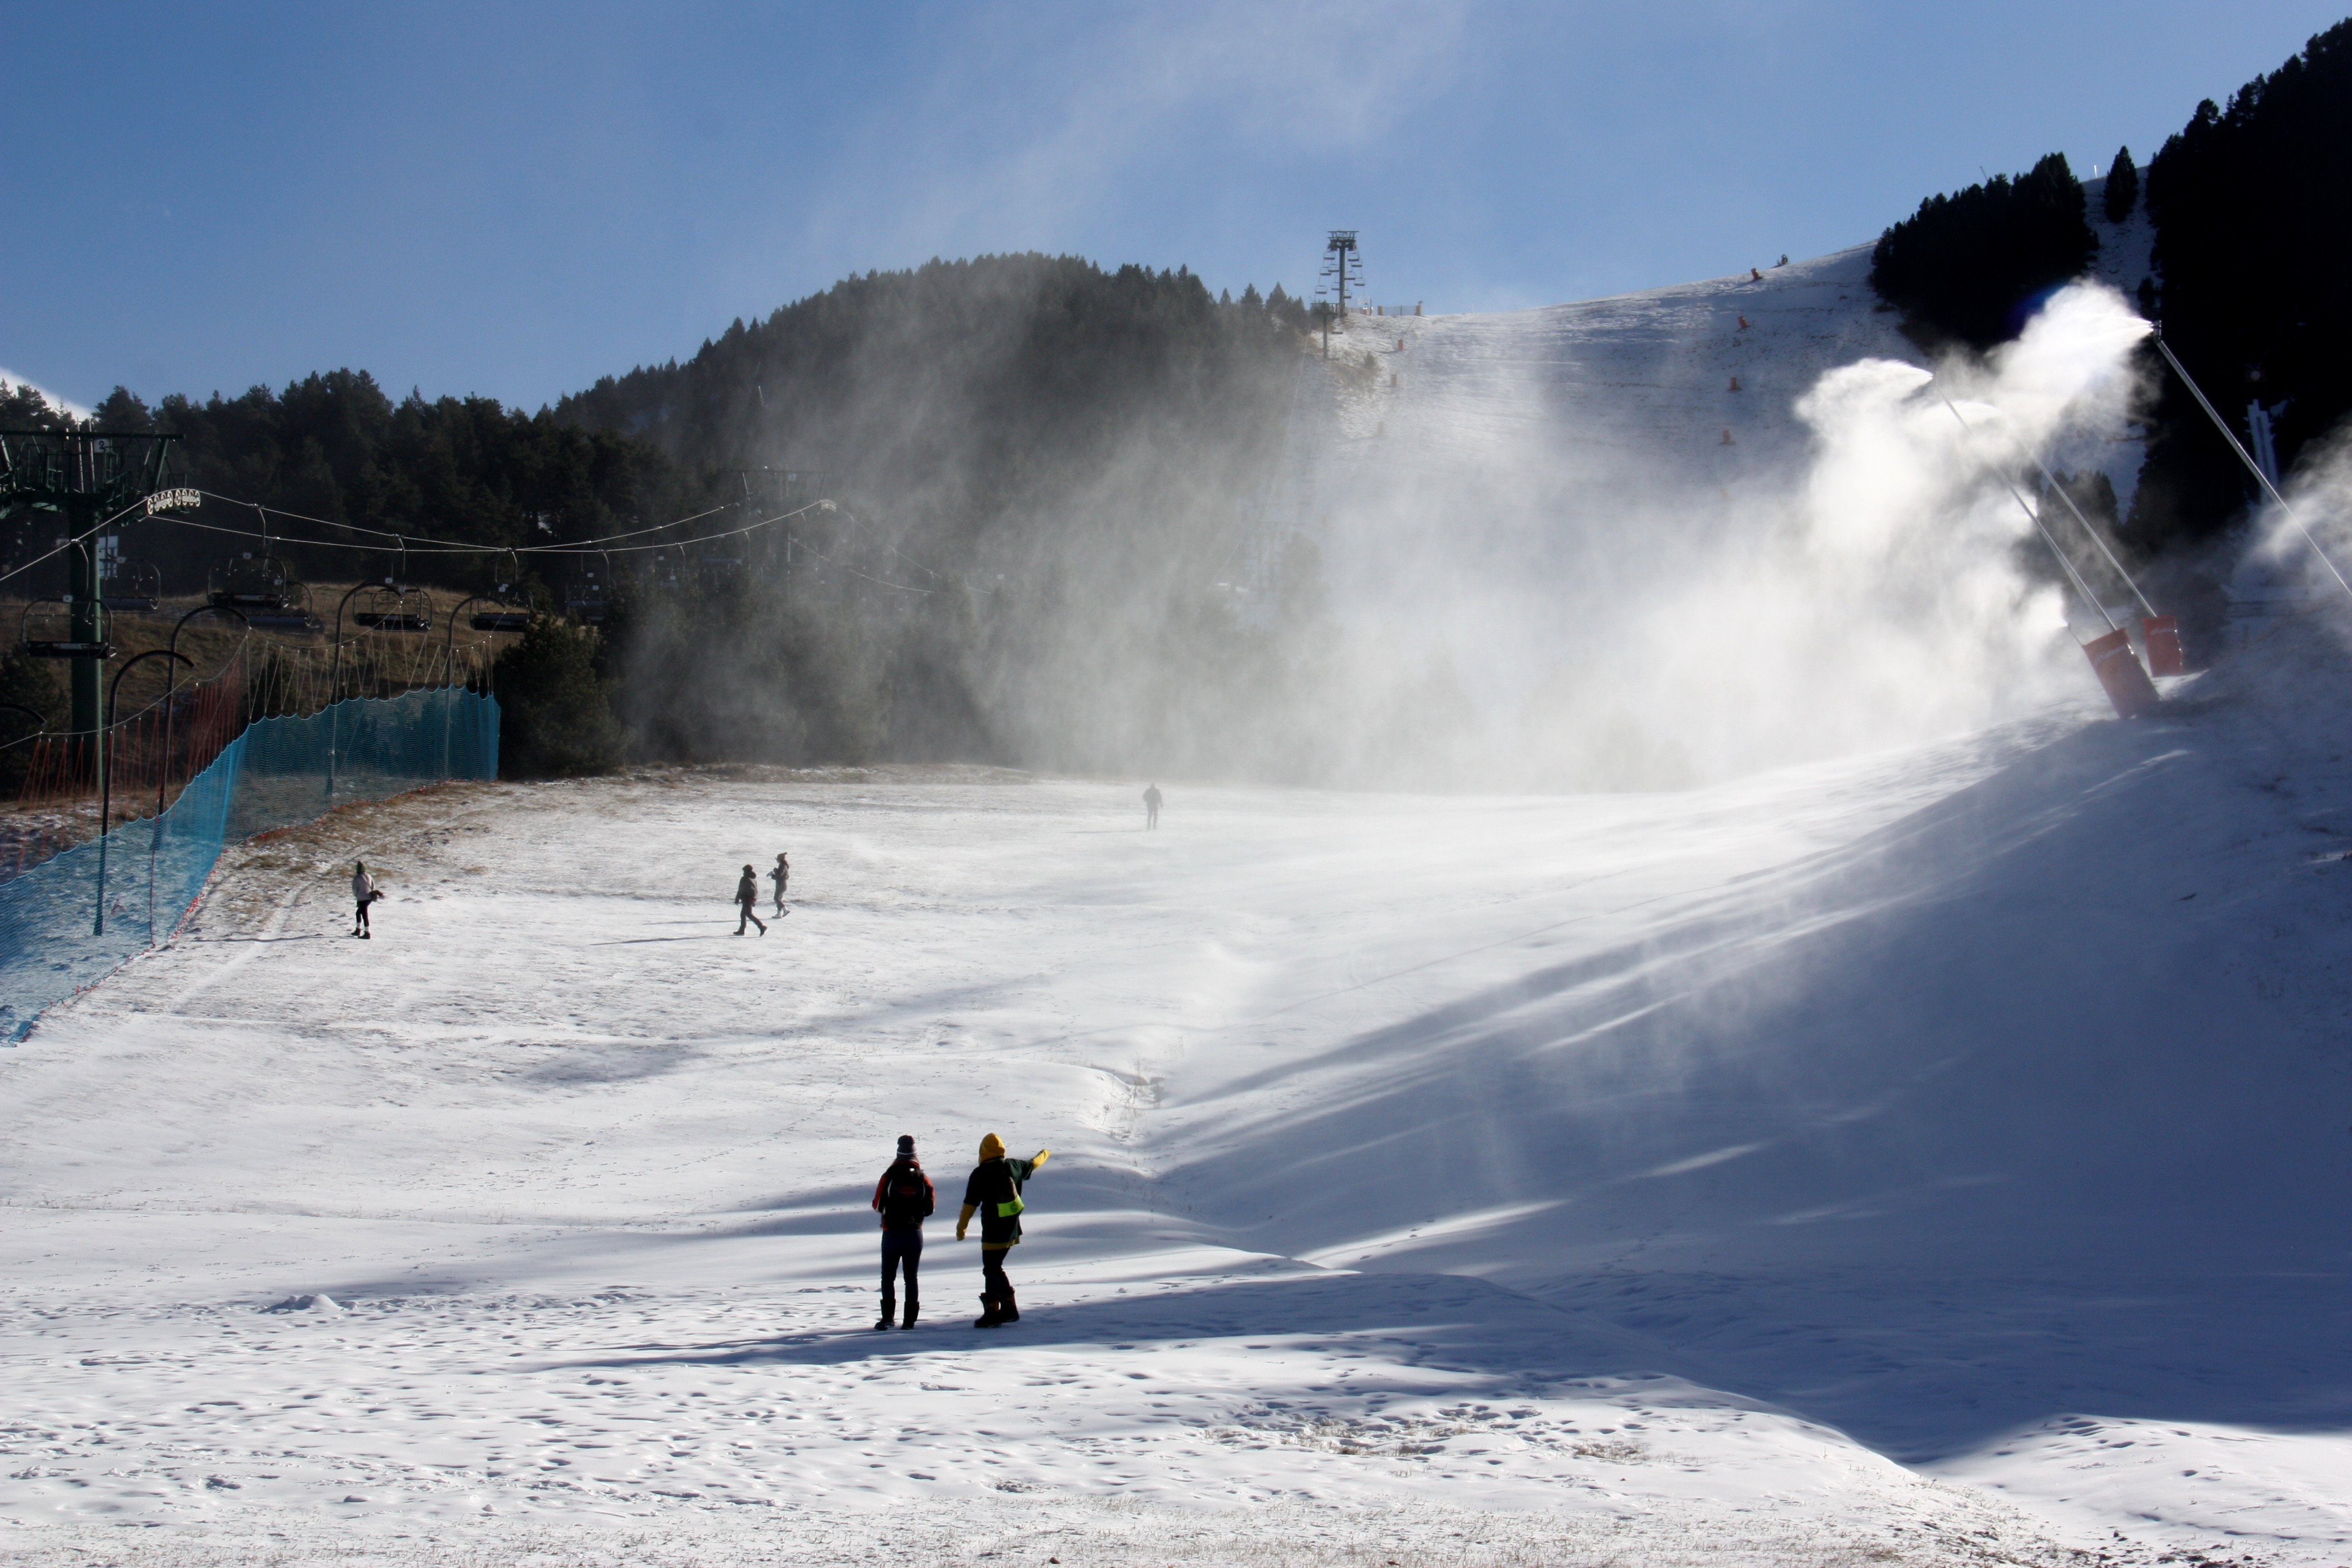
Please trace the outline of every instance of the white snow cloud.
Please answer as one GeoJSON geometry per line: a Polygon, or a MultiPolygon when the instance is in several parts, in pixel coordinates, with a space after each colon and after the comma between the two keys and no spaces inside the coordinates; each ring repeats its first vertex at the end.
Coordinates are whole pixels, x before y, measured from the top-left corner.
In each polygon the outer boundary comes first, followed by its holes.
{"type": "Polygon", "coordinates": [[[37,393],[52,406],[79,418],[89,418],[92,412],[89,407],[76,403],[4,366],[0,366],[0,385],[26,389],[37,393]]]}

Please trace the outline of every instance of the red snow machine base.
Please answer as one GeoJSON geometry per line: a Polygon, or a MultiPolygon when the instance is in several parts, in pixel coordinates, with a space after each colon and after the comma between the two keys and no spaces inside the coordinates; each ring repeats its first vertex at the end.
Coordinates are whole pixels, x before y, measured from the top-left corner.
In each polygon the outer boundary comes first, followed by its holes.
{"type": "Polygon", "coordinates": [[[2082,646],[2119,718],[2136,718],[2155,710],[2160,700],[2152,681],[2132,648],[2127,629],[2117,629],[2082,646]]]}
{"type": "Polygon", "coordinates": [[[2186,674],[2185,658],[2175,616],[2144,616],[2141,622],[2149,673],[2157,678],[2186,674]]]}

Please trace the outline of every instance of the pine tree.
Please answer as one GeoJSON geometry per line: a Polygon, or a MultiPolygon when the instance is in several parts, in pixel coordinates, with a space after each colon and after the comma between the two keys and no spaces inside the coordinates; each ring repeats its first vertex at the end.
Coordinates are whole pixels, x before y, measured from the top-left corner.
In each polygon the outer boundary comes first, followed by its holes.
{"type": "Polygon", "coordinates": [[[2109,224],[2120,224],[2137,207],[2140,190],[2139,172],[2126,146],[2118,150],[2107,176],[2105,194],[2105,215],[2109,224]]]}

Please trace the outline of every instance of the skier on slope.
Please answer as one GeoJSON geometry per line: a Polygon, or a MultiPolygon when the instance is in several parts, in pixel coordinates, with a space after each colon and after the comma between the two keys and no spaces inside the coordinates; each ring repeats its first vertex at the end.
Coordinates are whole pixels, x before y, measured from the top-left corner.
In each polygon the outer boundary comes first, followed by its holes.
{"type": "Polygon", "coordinates": [[[756,873],[752,865],[744,864],[733,899],[741,912],[736,935],[744,934],[746,922],[757,926],[763,936],[768,927],[755,913],[759,894],[756,873]]]}
{"type": "Polygon", "coordinates": [[[780,918],[786,914],[785,899],[790,872],[788,858],[786,852],[778,852],[775,867],[767,874],[773,884],[774,916],[780,918]]]}
{"type": "Polygon", "coordinates": [[[373,903],[383,896],[375,887],[373,879],[362,862],[355,861],[351,885],[355,905],[355,921],[352,934],[355,938],[371,939],[370,910],[373,903]]]}
{"type": "Polygon", "coordinates": [[[903,1265],[907,1300],[900,1328],[911,1331],[919,1317],[919,1268],[922,1247],[922,1223],[935,1209],[936,1191],[919,1163],[912,1135],[899,1136],[895,1159],[877,1182],[871,1205],[881,1217],[881,1310],[876,1330],[890,1329],[894,1313],[896,1277],[903,1265]]]}
{"type": "Polygon", "coordinates": [[[1147,810],[1147,829],[1156,829],[1160,807],[1163,798],[1155,783],[1151,783],[1141,795],[1147,810]]]}
{"type": "Polygon", "coordinates": [[[969,1177],[956,1231],[956,1240],[966,1239],[967,1227],[976,1212],[981,1216],[983,1278],[982,1313],[974,1327],[986,1328],[1019,1321],[1019,1313],[1013,1286],[1003,1268],[1004,1253],[1022,1239],[1023,1186],[1050,1157],[1050,1150],[1043,1149],[1027,1161],[1010,1158],[1001,1139],[993,1131],[983,1138],[979,1150],[980,1162],[969,1177]]]}

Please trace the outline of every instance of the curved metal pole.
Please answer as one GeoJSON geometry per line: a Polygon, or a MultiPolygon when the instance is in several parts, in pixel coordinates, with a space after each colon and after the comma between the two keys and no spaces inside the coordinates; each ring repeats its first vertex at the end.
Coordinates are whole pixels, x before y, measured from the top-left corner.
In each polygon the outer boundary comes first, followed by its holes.
{"type": "Polygon", "coordinates": [[[34,720],[37,728],[36,733],[46,733],[47,716],[29,707],[10,701],[0,701],[0,709],[21,713],[34,720]]]}
{"type": "MultiPolygon", "coordinates": [[[[153,896],[156,865],[159,858],[173,748],[178,662],[167,665],[167,689],[164,701],[164,727],[162,762],[159,767],[154,826],[151,842],[150,900],[151,946],[153,935],[153,896]]],[[[168,650],[178,660],[177,640],[182,629],[191,620],[208,612],[234,616],[250,635],[250,622],[241,612],[232,607],[203,604],[179,617],[173,629],[168,650]]]]}
{"type": "MultiPolygon", "coordinates": [[[[98,898],[92,935],[104,935],[105,897],[108,852],[107,837],[110,804],[110,781],[114,748],[110,745],[103,747],[101,772],[101,814],[99,847],[98,898]]],[[[111,735],[116,702],[123,676],[137,665],[151,658],[164,658],[193,665],[193,661],[170,649],[149,649],[125,661],[118,669],[109,689],[102,735],[111,735]]]]}
{"type": "Polygon", "coordinates": [[[454,675],[454,631],[456,621],[462,611],[475,602],[497,602],[494,595],[478,594],[460,602],[450,613],[446,636],[445,639],[445,668],[454,675]]]}
{"type": "Polygon", "coordinates": [[[364,588],[373,588],[375,584],[362,582],[355,584],[339,601],[331,665],[331,676],[328,708],[331,723],[330,744],[327,761],[325,805],[329,810],[332,808],[339,739],[340,666],[342,647],[341,635],[344,614],[350,599],[364,588]]]}
{"type": "MultiPolygon", "coordinates": [[[[459,615],[474,602],[497,602],[493,595],[475,595],[461,602],[450,612],[447,633],[445,641],[445,667],[450,683],[454,684],[454,627],[459,615]]],[[[449,693],[445,696],[444,743],[441,773],[444,779],[448,778],[455,711],[455,693],[449,693]]]]}
{"type": "MultiPolygon", "coordinates": [[[[173,716],[173,700],[176,693],[177,663],[169,667],[165,701],[164,768],[159,770],[157,814],[159,823],[164,805],[164,796],[172,748],[173,716]]],[[[232,607],[207,604],[200,605],[182,616],[174,625],[168,649],[178,659],[177,641],[181,631],[189,621],[201,615],[215,613],[233,616],[250,633],[250,621],[239,611],[232,607]]]]}
{"type": "Polygon", "coordinates": [[[331,676],[329,698],[330,707],[340,699],[339,678],[341,656],[342,647],[341,636],[344,614],[350,599],[363,589],[373,588],[378,584],[362,582],[355,584],[339,600],[335,627],[334,644],[331,659],[331,676]]]}

